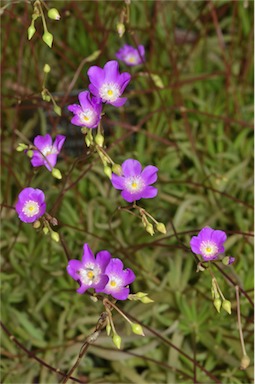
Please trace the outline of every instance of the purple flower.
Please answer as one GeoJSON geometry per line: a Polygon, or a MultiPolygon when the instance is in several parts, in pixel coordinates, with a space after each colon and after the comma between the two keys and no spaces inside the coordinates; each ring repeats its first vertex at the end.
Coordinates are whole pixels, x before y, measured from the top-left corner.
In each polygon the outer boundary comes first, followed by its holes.
{"type": "Polygon", "coordinates": [[[204,260],[207,261],[217,259],[218,255],[224,252],[224,247],[223,245],[227,238],[226,233],[220,230],[215,230],[209,227],[205,227],[199,232],[198,236],[192,237],[190,244],[192,251],[197,254],[201,255],[204,260]]]}
{"type": "Polygon", "coordinates": [[[86,91],[79,93],[78,98],[81,105],[73,104],[68,106],[68,110],[74,113],[74,117],[72,118],[71,123],[77,126],[87,127],[91,129],[97,127],[101,118],[102,105],[101,100],[95,97],[91,97],[89,91],[86,91]]]}
{"type": "Polygon", "coordinates": [[[157,181],[157,176],[158,168],[150,165],[145,167],[142,172],[142,167],[139,161],[132,159],[127,159],[122,165],[122,176],[119,176],[113,173],[111,180],[113,187],[119,190],[122,190],[121,194],[124,199],[129,202],[133,202],[142,198],[154,198],[157,194],[157,188],[150,185],[157,181]]]}
{"type": "Polygon", "coordinates": [[[109,279],[109,280],[102,292],[108,294],[112,295],[115,299],[120,300],[126,300],[128,296],[130,291],[127,286],[132,283],[135,279],[135,275],[133,271],[128,268],[123,270],[123,262],[119,259],[115,258],[110,260],[110,261],[106,268],[105,272],[109,279]]]}
{"type": "Polygon", "coordinates": [[[33,157],[31,158],[31,162],[34,167],[42,166],[43,164],[51,172],[57,161],[57,157],[60,152],[63,145],[65,141],[66,137],[62,135],[57,135],[53,144],[52,141],[51,135],[47,134],[44,136],[39,135],[35,137],[34,142],[34,146],[39,150],[33,150],[33,157]]]}
{"type": "Polygon", "coordinates": [[[80,288],[76,291],[81,294],[85,292],[88,288],[95,288],[97,292],[102,292],[109,280],[108,276],[105,274],[105,270],[111,258],[111,256],[109,252],[105,250],[101,251],[97,254],[95,258],[88,244],[84,244],[84,252],[81,261],[77,260],[70,260],[67,267],[67,271],[70,276],[80,284],[80,288]]]}
{"type": "Polygon", "coordinates": [[[141,64],[145,61],[145,50],[143,45],[139,45],[137,49],[129,45],[125,44],[116,54],[116,56],[119,60],[123,61],[126,65],[131,66],[135,66],[141,64]]]}
{"type": "Polygon", "coordinates": [[[122,106],[126,102],[127,98],[122,98],[120,97],[131,79],[131,75],[129,73],[125,72],[121,74],[119,72],[119,66],[117,61],[110,61],[105,64],[103,69],[97,66],[93,66],[89,68],[88,72],[88,76],[90,80],[91,84],[89,86],[91,93],[95,96],[102,99],[102,101],[115,106],[118,107],[122,106]]]}
{"type": "Polygon", "coordinates": [[[18,200],[16,204],[16,211],[20,220],[26,223],[31,223],[35,221],[41,217],[45,213],[46,209],[45,197],[44,193],[40,189],[36,189],[29,187],[22,190],[18,196],[18,200]]]}

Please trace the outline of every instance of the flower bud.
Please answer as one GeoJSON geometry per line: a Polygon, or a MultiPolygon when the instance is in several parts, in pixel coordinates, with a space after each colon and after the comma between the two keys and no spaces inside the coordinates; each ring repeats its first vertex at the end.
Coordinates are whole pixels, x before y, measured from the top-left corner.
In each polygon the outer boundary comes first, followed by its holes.
{"type": "Polygon", "coordinates": [[[102,134],[98,133],[95,137],[95,141],[97,145],[100,145],[98,146],[103,147],[104,141],[104,136],[102,134]]]}
{"type": "Polygon", "coordinates": [[[110,336],[111,330],[111,326],[109,322],[106,326],[106,330],[107,336],[110,336]]]}
{"type": "Polygon", "coordinates": [[[141,292],[137,292],[135,295],[139,298],[143,298],[143,297],[147,296],[147,293],[141,292]]]}
{"type": "Polygon", "coordinates": [[[222,263],[225,265],[231,265],[233,262],[234,264],[235,258],[230,256],[226,256],[222,259],[222,263]]]}
{"type": "Polygon", "coordinates": [[[33,156],[33,150],[28,150],[26,153],[29,158],[32,158],[33,156]]]}
{"type": "Polygon", "coordinates": [[[60,20],[60,15],[57,9],[56,8],[52,8],[50,9],[49,9],[48,13],[48,17],[53,20],[60,20]]]}
{"type": "Polygon", "coordinates": [[[53,240],[57,242],[59,242],[60,238],[58,233],[54,231],[52,231],[51,234],[52,241],[53,240]]]}
{"type": "Polygon", "coordinates": [[[55,113],[59,116],[61,116],[62,112],[61,113],[61,109],[58,105],[54,105],[53,109],[55,113]]]}
{"type": "Polygon", "coordinates": [[[44,234],[47,235],[49,232],[49,228],[45,226],[43,229],[44,234]]]}
{"type": "Polygon", "coordinates": [[[36,30],[33,24],[31,24],[28,29],[27,34],[28,32],[28,40],[32,40],[31,39],[35,33],[36,31],[36,30]]]}
{"type": "Polygon", "coordinates": [[[120,349],[121,343],[121,338],[118,334],[114,333],[113,338],[112,337],[113,342],[118,349],[120,349]]]}
{"type": "Polygon", "coordinates": [[[122,174],[122,167],[118,164],[113,164],[112,168],[112,172],[119,176],[123,175],[122,174]]]}
{"type": "Polygon", "coordinates": [[[43,70],[45,73],[49,73],[51,70],[51,69],[50,65],[46,63],[44,66],[43,70]]]}
{"type": "Polygon", "coordinates": [[[141,298],[140,301],[145,304],[146,304],[154,302],[154,300],[153,300],[146,296],[146,297],[141,298]]]}
{"type": "Polygon", "coordinates": [[[158,223],[157,223],[156,227],[157,231],[161,233],[166,234],[166,228],[164,224],[160,222],[158,223]]]}
{"type": "Polygon", "coordinates": [[[62,175],[59,169],[55,168],[53,168],[51,174],[52,172],[52,176],[55,177],[55,178],[60,180],[61,178],[62,180],[62,175]]]}
{"type": "Polygon", "coordinates": [[[45,31],[42,37],[43,40],[51,49],[53,41],[53,36],[50,32],[46,31],[45,31]]]}
{"type": "Polygon", "coordinates": [[[109,177],[110,180],[112,176],[112,171],[110,167],[107,165],[105,166],[104,167],[104,173],[105,173],[107,177],[109,177]]]}
{"type": "Polygon", "coordinates": [[[19,143],[16,149],[18,152],[21,152],[28,148],[28,145],[21,143],[19,143]]]}
{"type": "Polygon", "coordinates": [[[246,370],[250,364],[250,359],[247,355],[243,355],[242,359],[241,360],[240,369],[242,370],[246,370]]]}
{"type": "Polygon", "coordinates": [[[33,223],[33,227],[36,229],[40,228],[41,224],[42,223],[38,220],[37,220],[33,223]]]}
{"type": "Polygon", "coordinates": [[[125,31],[125,25],[122,23],[118,23],[116,27],[117,27],[117,31],[120,38],[124,35],[125,31]]]}
{"type": "Polygon", "coordinates": [[[88,148],[89,147],[91,147],[89,146],[93,143],[92,142],[89,136],[87,134],[85,137],[85,142],[88,148]]]}
{"type": "Polygon", "coordinates": [[[227,300],[223,300],[222,307],[227,313],[231,314],[231,302],[227,300]]]}
{"type": "Polygon", "coordinates": [[[153,225],[150,223],[149,222],[146,226],[146,228],[145,228],[148,233],[152,236],[153,236],[155,232],[154,233],[153,225]]]}
{"type": "Polygon", "coordinates": [[[213,303],[215,307],[218,312],[219,313],[220,313],[221,305],[221,300],[218,298],[216,298],[213,302],[213,303]]]}
{"type": "Polygon", "coordinates": [[[145,336],[143,330],[143,329],[140,324],[136,323],[132,323],[131,326],[133,333],[143,336],[145,336]]]}

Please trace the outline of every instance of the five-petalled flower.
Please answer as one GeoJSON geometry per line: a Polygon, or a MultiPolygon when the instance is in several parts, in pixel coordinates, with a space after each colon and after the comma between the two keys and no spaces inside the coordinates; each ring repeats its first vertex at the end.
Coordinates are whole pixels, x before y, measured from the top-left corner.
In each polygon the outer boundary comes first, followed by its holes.
{"type": "Polygon", "coordinates": [[[105,274],[105,270],[111,258],[110,252],[104,250],[97,253],[95,258],[88,244],[84,244],[84,252],[81,261],[77,260],[70,260],[67,267],[67,271],[70,276],[80,284],[80,286],[76,291],[81,294],[85,292],[88,288],[95,288],[97,292],[101,292],[109,280],[108,276],[105,274]]]}
{"type": "Polygon", "coordinates": [[[191,237],[190,245],[193,252],[202,256],[205,261],[213,260],[218,258],[219,254],[222,254],[225,250],[223,245],[227,238],[226,233],[220,230],[215,230],[209,227],[205,227],[199,232],[198,236],[191,237]]]}
{"type": "Polygon", "coordinates": [[[89,68],[88,72],[88,76],[91,83],[89,87],[90,92],[97,98],[101,98],[102,102],[106,103],[111,104],[116,107],[120,107],[126,102],[127,98],[120,97],[124,91],[130,80],[131,76],[129,73],[125,72],[121,74],[119,72],[119,66],[117,61],[113,60],[106,63],[103,69],[97,66],[93,66],[89,68]]]}
{"type": "Polygon", "coordinates": [[[43,136],[39,135],[35,137],[34,141],[34,145],[37,149],[33,150],[33,155],[31,159],[31,162],[34,167],[45,166],[50,172],[55,166],[57,161],[57,157],[60,152],[65,141],[66,137],[62,135],[57,135],[55,140],[53,144],[51,135],[47,134],[43,136]]]}
{"type": "Polygon", "coordinates": [[[79,93],[78,98],[81,105],[73,104],[68,106],[68,110],[74,113],[74,117],[72,118],[71,123],[77,126],[86,127],[91,129],[97,127],[101,118],[102,106],[101,100],[98,98],[90,95],[89,91],[86,91],[79,93]]]}
{"type": "Polygon", "coordinates": [[[117,59],[123,61],[126,65],[131,66],[135,66],[141,64],[145,61],[145,49],[143,45],[139,45],[137,49],[129,45],[125,44],[116,54],[117,59]]]}
{"type": "Polygon", "coordinates": [[[40,189],[36,189],[29,187],[22,190],[19,195],[18,200],[16,204],[16,211],[20,220],[26,223],[32,223],[41,217],[45,213],[46,209],[45,197],[44,193],[40,189]]]}
{"type": "Polygon", "coordinates": [[[126,300],[130,292],[128,285],[132,283],[135,279],[135,275],[133,271],[128,268],[123,270],[123,264],[121,260],[116,258],[112,258],[106,268],[105,272],[109,279],[109,280],[102,292],[108,294],[109,294],[113,297],[118,300],[126,300]]]}
{"type": "Polygon", "coordinates": [[[113,173],[111,180],[113,187],[119,190],[122,190],[121,194],[124,199],[129,202],[133,202],[142,198],[154,198],[157,194],[157,188],[150,185],[157,181],[157,176],[158,168],[152,165],[146,166],[142,171],[142,167],[139,161],[132,159],[128,159],[123,162],[122,167],[122,174],[123,175],[119,176],[113,173]]]}

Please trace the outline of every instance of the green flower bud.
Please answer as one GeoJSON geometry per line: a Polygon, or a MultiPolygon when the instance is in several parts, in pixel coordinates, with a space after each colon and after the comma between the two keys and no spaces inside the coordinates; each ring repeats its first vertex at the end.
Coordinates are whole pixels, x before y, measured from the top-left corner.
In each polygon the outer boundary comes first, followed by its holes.
{"type": "Polygon", "coordinates": [[[53,168],[51,174],[52,172],[52,176],[55,177],[55,178],[60,180],[61,178],[62,180],[62,175],[59,169],[55,168],[53,168]]]}
{"type": "Polygon", "coordinates": [[[58,105],[54,105],[53,109],[55,113],[59,116],[61,116],[62,112],[61,113],[61,109],[58,105]]]}
{"type": "Polygon", "coordinates": [[[85,137],[85,142],[88,147],[91,147],[89,146],[93,143],[92,142],[89,136],[87,134],[85,137]]]}
{"type": "Polygon", "coordinates": [[[228,314],[231,314],[231,302],[227,300],[223,300],[222,307],[228,314]]]}
{"type": "Polygon", "coordinates": [[[101,147],[103,147],[104,141],[104,137],[103,135],[98,133],[95,137],[95,140],[96,144],[100,146],[101,147]]]}
{"type": "Polygon", "coordinates": [[[31,40],[36,31],[36,30],[33,24],[31,24],[28,29],[27,34],[28,32],[28,40],[31,40]]]}
{"type": "Polygon", "coordinates": [[[147,304],[155,301],[153,300],[148,297],[144,297],[140,299],[141,302],[145,304],[147,304]]]}
{"type": "Polygon", "coordinates": [[[52,8],[50,9],[49,9],[48,13],[48,17],[53,20],[60,20],[60,15],[57,9],[56,8],[52,8]]]}
{"type": "Polygon", "coordinates": [[[218,298],[216,298],[213,302],[213,303],[215,307],[218,312],[219,313],[220,313],[221,305],[221,300],[218,298]]]}
{"type": "Polygon", "coordinates": [[[33,223],[33,227],[36,229],[40,228],[41,224],[42,223],[38,220],[37,220],[33,223]]]}
{"type": "Polygon", "coordinates": [[[154,233],[153,225],[150,223],[149,222],[146,226],[146,228],[145,228],[148,233],[152,236],[153,236],[155,232],[154,233]]]}
{"type": "Polygon", "coordinates": [[[241,360],[240,368],[241,370],[245,370],[249,367],[250,363],[250,357],[249,359],[248,355],[243,355],[242,359],[241,360]]]}
{"type": "Polygon", "coordinates": [[[104,167],[104,173],[105,173],[107,177],[109,177],[110,180],[112,176],[112,171],[110,167],[107,165],[105,166],[104,167]]]}
{"type": "Polygon", "coordinates": [[[43,41],[51,48],[52,47],[53,39],[53,35],[47,31],[45,31],[42,37],[43,41]]]}
{"type": "Polygon", "coordinates": [[[156,227],[157,231],[161,233],[166,234],[166,228],[164,224],[159,222],[160,223],[157,223],[156,227]]]}
{"type": "Polygon", "coordinates": [[[28,150],[26,153],[29,158],[32,158],[33,156],[33,150],[28,150]]]}
{"type": "Polygon", "coordinates": [[[43,231],[46,236],[49,232],[49,228],[48,227],[45,227],[44,226],[43,231]]]}
{"type": "Polygon", "coordinates": [[[111,326],[109,322],[106,327],[106,330],[107,336],[110,336],[111,330],[111,326]]]}
{"type": "Polygon", "coordinates": [[[28,148],[28,145],[21,143],[19,143],[16,149],[18,152],[21,152],[28,148]]]}
{"type": "Polygon", "coordinates": [[[138,298],[142,298],[148,295],[147,294],[147,293],[142,292],[138,292],[134,295],[137,296],[138,298]]]}
{"type": "Polygon", "coordinates": [[[145,336],[143,330],[143,329],[140,324],[136,323],[132,323],[131,326],[133,333],[143,336],[145,336]]]}
{"type": "Polygon", "coordinates": [[[118,23],[116,27],[117,27],[117,31],[120,38],[124,35],[125,31],[125,25],[122,23],[118,23]]]}
{"type": "Polygon", "coordinates": [[[49,73],[51,70],[51,68],[49,64],[45,64],[43,70],[45,73],[49,73]]]}
{"type": "Polygon", "coordinates": [[[120,349],[121,343],[121,337],[117,334],[115,333],[113,336],[112,341],[113,339],[113,342],[118,349],[120,349]]]}
{"type": "Polygon", "coordinates": [[[53,240],[57,242],[59,242],[60,238],[58,233],[54,231],[52,231],[51,234],[52,241],[53,240]]]}
{"type": "Polygon", "coordinates": [[[112,168],[112,172],[119,176],[123,175],[122,174],[122,167],[118,164],[113,164],[112,168]]]}

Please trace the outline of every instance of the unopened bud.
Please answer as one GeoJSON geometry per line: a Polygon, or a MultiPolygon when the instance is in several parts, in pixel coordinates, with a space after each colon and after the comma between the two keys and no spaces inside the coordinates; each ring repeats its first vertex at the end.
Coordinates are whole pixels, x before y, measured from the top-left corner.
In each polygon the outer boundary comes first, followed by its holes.
{"type": "Polygon", "coordinates": [[[107,336],[110,336],[111,330],[111,326],[109,322],[106,326],[106,330],[107,336]]]}
{"type": "Polygon", "coordinates": [[[145,228],[148,233],[152,236],[153,236],[155,232],[154,233],[153,225],[150,223],[148,223],[145,228]]]}
{"type": "Polygon", "coordinates": [[[55,113],[59,116],[61,116],[62,112],[60,107],[58,105],[54,105],[53,109],[55,113]]]}
{"type": "Polygon", "coordinates": [[[222,308],[228,313],[231,314],[231,302],[228,300],[223,300],[222,304],[222,308]]]}
{"type": "Polygon", "coordinates": [[[220,313],[221,305],[221,300],[218,298],[216,298],[213,302],[214,305],[218,313],[220,313]]]}
{"type": "Polygon", "coordinates": [[[41,224],[42,223],[38,220],[37,220],[33,223],[33,227],[36,229],[40,228],[41,224]]]}
{"type": "Polygon", "coordinates": [[[43,40],[51,49],[53,41],[53,36],[50,32],[46,31],[45,31],[42,37],[43,40]]]}
{"type": "Polygon", "coordinates": [[[112,341],[113,339],[113,342],[118,349],[120,349],[121,343],[121,337],[117,334],[115,333],[113,336],[112,341]]]}
{"type": "Polygon", "coordinates": [[[105,166],[104,167],[104,173],[105,173],[107,177],[109,177],[110,180],[112,176],[112,171],[110,167],[107,165],[105,166]]]}
{"type": "Polygon", "coordinates": [[[145,336],[143,330],[143,329],[140,324],[136,323],[132,323],[131,326],[133,333],[143,336],[145,336]]]}
{"type": "Polygon", "coordinates": [[[249,359],[248,355],[244,355],[241,360],[240,369],[242,370],[246,370],[250,364],[250,357],[249,359]]]}
{"type": "Polygon", "coordinates": [[[125,25],[122,23],[118,23],[116,27],[117,27],[117,31],[120,38],[124,35],[125,31],[125,25]]]}
{"type": "Polygon", "coordinates": [[[95,141],[97,145],[100,145],[98,146],[103,147],[104,141],[104,136],[102,134],[98,133],[95,137],[95,141]]]}
{"type": "Polygon", "coordinates": [[[148,294],[143,292],[138,292],[134,295],[137,296],[139,298],[140,298],[144,297],[148,294]]]}
{"type": "Polygon", "coordinates": [[[98,298],[95,296],[90,296],[91,301],[96,302],[98,301],[98,298]]]}
{"type": "Polygon", "coordinates": [[[31,24],[28,29],[27,34],[28,32],[28,39],[31,40],[31,39],[35,33],[36,31],[36,30],[33,24],[31,24]]]}
{"type": "Polygon", "coordinates": [[[90,146],[92,143],[92,141],[89,135],[87,134],[85,137],[85,142],[88,147],[90,147],[90,146]]]}
{"type": "Polygon", "coordinates": [[[118,164],[113,164],[112,168],[112,172],[119,176],[123,175],[122,174],[122,167],[118,164]]]}
{"type": "Polygon", "coordinates": [[[157,231],[161,233],[166,234],[166,228],[164,224],[160,222],[158,223],[157,223],[156,227],[157,231]]]}
{"type": "Polygon", "coordinates": [[[21,152],[28,148],[28,145],[21,143],[19,143],[16,149],[18,152],[21,152]]]}
{"type": "Polygon", "coordinates": [[[234,264],[235,258],[230,256],[227,256],[222,259],[222,263],[225,265],[231,265],[233,262],[234,264]]]}
{"type": "Polygon", "coordinates": [[[43,70],[45,73],[49,73],[51,70],[51,68],[49,64],[45,64],[43,70]]]}
{"type": "Polygon", "coordinates": [[[32,158],[33,156],[33,150],[28,150],[26,153],[29,158],[32,158]]]}
{"type": "Polygon", "coordinates": [[[145,304],[151,303],[155,301],[151,299],[150,298],[146,296],[142,298],[141,297],[140,301],[145,304]]]}
{"type": "Polygon", "coordinates": [[[62,175],[59,169],[55,168],[53,168],[51,172],[53,177],[55,177],[55,178],[60,180],[61,178],[62,180],[62,175]]]}
{"type": "Polygon", "coordinates": [[[52,241],[53,240],[57,242],[59,242],[60,238],[58,233],[54,231],[52,231],[51,234],[52,241]]]}
{"type": "Polygon", "coordinates": [[[44,226],[43,231],[46,236],[49,232],[49,228],[48,227],[45,227],[44,226]]]}
{"type": "Polygon", "coordinates": [[[57,9],[56,8],[52,8],[50,9],[49,9],[48,13],[48,17],[53,20],[60,20],[60,15],[57,9]]]}

